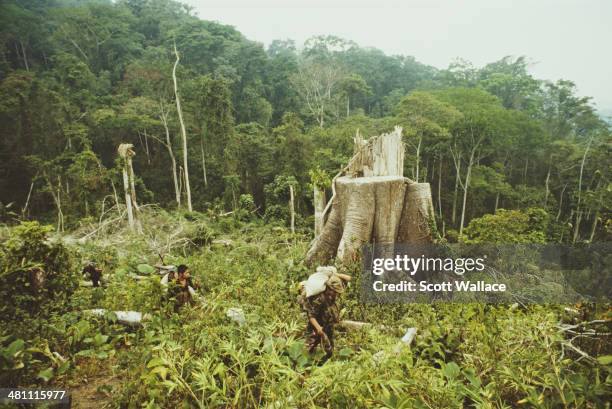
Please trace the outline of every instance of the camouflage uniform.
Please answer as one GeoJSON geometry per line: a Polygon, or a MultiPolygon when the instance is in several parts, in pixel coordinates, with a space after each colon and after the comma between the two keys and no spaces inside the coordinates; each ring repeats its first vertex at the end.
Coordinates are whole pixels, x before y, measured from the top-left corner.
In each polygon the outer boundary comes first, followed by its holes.
{"type": "Polygon", "coordinates": [[[313,352],[320,343],[329,358],[332,355],[334,346],[334,325],[339,322],[339,309],[334,299],[329,296],[327,291],[307,298],[303,295],[299,295],[299,302],[306,313],[309,321],[308,322],[306,333],[306,342],[309,352],[313,352]],[[310,318],[315,318],[322,328],[327,338],[319,336],[310,322],[310,318]]]}
{"type": "Polygon", "coordinates": [[[83,270],[83,274],[88,274],[93,283],[93,287],[99,287],[102,274],[102,273],[101,269],[97,268],[95,264],[91,263],[93,264],[88,264],[83,270]]]}
{"type": "Polygon", "coordinates": [[[175,312],[178,312],[180,308],[184,305],[189,304],[193,304],[193,299],[189,291],[189,287],[194,288],[199,288],[193,281],[191,277],[189,277],[181,281],[178,277],[174,276],[173,280],[169,280],[169,288],[168,295],[170,299],[174,299],[175,304],[174,307],[175,312]]]}

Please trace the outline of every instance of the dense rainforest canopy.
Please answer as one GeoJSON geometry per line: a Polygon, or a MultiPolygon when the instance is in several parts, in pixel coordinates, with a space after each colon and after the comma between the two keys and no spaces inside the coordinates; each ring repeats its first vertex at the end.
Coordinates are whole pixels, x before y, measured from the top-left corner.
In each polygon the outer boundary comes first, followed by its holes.
{"type": "Polygon", "coordinates": [[[550,214],[553,239],[567,241],[593,240],[610,230],[610,127],[596,113],[589,98],[578,96],[571,80],[541,81],[530,76],[526,57],[506,57],[478,69],[461,59],[442,71],[418,62],[411,56],[391,56],[330,35],[310,38],[300,50],[291,39],[274,41],[267,48],[242,36],[234,27],[196,18],[188,7],[172,0],[54,0],[42,2],[24,0],[1,3],[0,116],[0,216],[7,220],[15,214],[58,221],[59,228],[75,225],[81,218],[99,216],[104,201],[112,205],[121,183],[116,151],[120,143],[134,144],[136,187],[141,202],[158,203],[169,209],[185,205],[182,132],[175,99],[178,94],[182,106],[193,208],[201,211],[214,208],[230,211],[244,202],[253,203],[262,216],[286,218],[287,184],[295,183],[301,217],[312,214],[312,174],[324,181],[334,175],[352,154],[352,139],[357,130],[366,137],[402,125],[408,148],[405,175],[415,180],[431,182],[439,226],[451,238],[474,218],[497,210],[542,207],[550,214]],[[178,164],[174,170],[170,158],[176,156],[178,164]],[[176,93],[172,73],[176,72],[176,93]]]}

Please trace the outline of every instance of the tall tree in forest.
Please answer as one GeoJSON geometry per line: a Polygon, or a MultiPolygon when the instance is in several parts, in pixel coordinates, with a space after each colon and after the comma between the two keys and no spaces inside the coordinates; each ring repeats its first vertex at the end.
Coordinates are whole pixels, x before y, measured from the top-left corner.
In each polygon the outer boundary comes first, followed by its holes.
{"type": "Polygon", "coordinates": [[[272,131],[277,145],[277,152],[276,154],[278,166],[278,173],[292,176],[303,186],[308,182],[309,178],[308,174],[312,157],[312,143],[309,137],[303,133],[303,124],[299,117],[293,113],[286,113],[283,117],[282,123],[272,131]]]}
{"type": "Polygon", "coordinates": [[[435,98],[431,93],[423,92],[413,92],[402,100],[397,109],[397,116],[400,123],[404,126],[405,132],[409,137],[408,144],[415,149],[415,158],[413,172],[413,177],[416,182],[421,182],[421,174],[420,170],[422,150],[424,141],[429,145],[438,145],[443,139],[447,139],[450,134],[448,130],[454,122],[459,120],[462,115],[458,110],[448,103],[442,102],[435,98]],[[414,138],[409,136],[414,134],[414,138]]]}
{"type": "Polygon", "coordinates": [[[263,208],[265,204],[264,195],[264,185],[273,181],[273,174],[277,169],[278,161],[274,154],[274,143],[267,130],[260,123],[249,123],[236,126],[235,131],[231,136],[228,144],[225,149],[225,160],[231,172],[239,175],[244,190],[250,193],[253,197],[256,205],[263,208]]]}
{"type": "Polygon", "coordinates": [[[169,112],[168,107],[163,99],[160,99],[159,104],[159,117],[162,123],[164,129],[165,139],[162,143],[167,149],[171,162],[171,167],[176,204],[179,209],[181,206],[181,192],[179,183],[176,158],[174,153],[172,139],[170,135],[168,116],[169,112]]]}
{"type": "Polygon", "coordinates": [[[504,111],[498,99],[482,90],[466,88],[455,88],[435,93],[441,99],[455,106],[462,114],[461,120],[456,122],[452,130],[452,135],[450,147],[450,151],[456,171],[456,181],[463,191],[459,227],[459,234],[462,235],[466,220],[467,198],[474,166],[479,163],[485,154],[486,142],[502,135],[501,129],[504,125],[505,117],[504,111]]]}
{"type": "Polygon", "coordinates": [[[351,102],[354,106],[359,98],[363,99],[372,94],[372,91],[364,79],[359,74],[350,74],[341,80],[339,86],[339,91],[342,99],[346,100],[346,117],[350,116],[351,106],[351,102]]]}
{"type": "Polygon", "coordinates": [[[315,120],[319,127],[323,128],[326,118],[334,104],[334,100],[339,83],[345,76],[345,72],[338,64],[331,61],[327,63],[322,63],[314,60],[306,59],[301,62],[297,73],[292,76],[292,83],[302,98],[309,113],[315,120]]]}
{"type": "MultiPolygon", "coordinates": [[[[234,121],[232,113],[233,109],[231,93],[231,83],[222,76],[204,75],[195,78],[186,85],[186,108],[195,133],[199,134],[201,163],[204,185],[208,187],[210,180],[209,174],[220,176],[233,173],[235,169],[229,169],[229,163],[225,157],[225,151],[228,144],[232,139],[234,121]]],[[[212,195],[220,193],[213,188],[208,194],[212,195]]]]}
{"type": "Polygon", "coordinates": [[[123,78],[122,85],[133,95],[145,95],[149,98],[144,99],[147,103],[139,103],[140,111],[147,107],[145,114],[149,117],[148,121],[156,126],[161,125],[163,129],[163,136],[158,136],[155,129],[150,133],[151,137],[159,142],[167,151],[170,161],[175,200],[177,207],[181,207],[181,193],[178,168],[174,146],[174,139],[171,134],[171,117],[173,113],[170,100],[174,92],[173,81],[171,77],[171,64],[167,56],[167,50],[163,47],[149,47],[144,54],[141,59],[134,61],[127,66],[123,78]]]}
{"type": "Polygon", "coordinates": [[[180,60],[179,54],[175,42],[174,45],[174,51],[176,59],[174,64],[172,73],[177,111],[181,130],[183,154],[183,171],[188,211],[193,211],[191,196],[191,190],[189,178],[188,157],[188,150],[187,135],[181,107],[176,70],[180,60]]]}

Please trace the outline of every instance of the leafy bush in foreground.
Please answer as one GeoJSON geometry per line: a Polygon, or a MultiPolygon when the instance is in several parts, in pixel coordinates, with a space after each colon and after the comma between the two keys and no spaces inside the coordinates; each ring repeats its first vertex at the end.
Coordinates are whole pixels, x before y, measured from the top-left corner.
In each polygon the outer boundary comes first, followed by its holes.
{"type": "Polygon", "coordinates": [[[52,229],[47,226],[42,226],[37,222],[24,222],[10,230],[9,238],[0,245],[0,297],[0,320],[13,323],[28,319],[47,316],[54,312],[60,312],[66,309],[71,295],[78,286],[78,275],[74,270],[72,263],[72,256],[68,249],[61,243],[52,243],[48,241],[47,235],[52,229]]]}

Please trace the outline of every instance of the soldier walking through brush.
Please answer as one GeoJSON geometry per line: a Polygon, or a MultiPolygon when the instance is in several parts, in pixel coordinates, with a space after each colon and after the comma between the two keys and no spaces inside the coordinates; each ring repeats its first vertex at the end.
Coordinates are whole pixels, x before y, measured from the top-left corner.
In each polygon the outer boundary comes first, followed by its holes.
{"type": "Polygon", "coordinates": [[[173,273],[168,282],[169,288],[168,296],[175,301],[174,309],[177,313],[181,307],[187,304],[191,304],[195,303],[193,298],[196,293],[195,290],[199,288],[199,284],[192,279],[188,266],[182,264],[178,266],[176,274],[173,273]]]}
{"type": "Polygon", "coordinates": [[[325,352],[325,360],[332,356],[334,347],[334,327],[339,321],[339,308],[336,302],[338,295],[343,293],[347,282],[351,280],[351,276],[344,274],[334,273],[326,280],[324,291],[308,296],[304,290],[299,297],[299,301],[308,318],[306,340],[307,347],[310,353],[314,352],[317,346],[321,345],[325,352]]]}
{"type": "Polygon", "coordinates": [[[93,287],[99,287],[102,276],[102,271],[101,269],[97,267],[96,263],[92,262],[89,262],[85,267],[83,270],[83,274],[85,275],[89,275],[89,277],[92,281],[93,287]]]}

